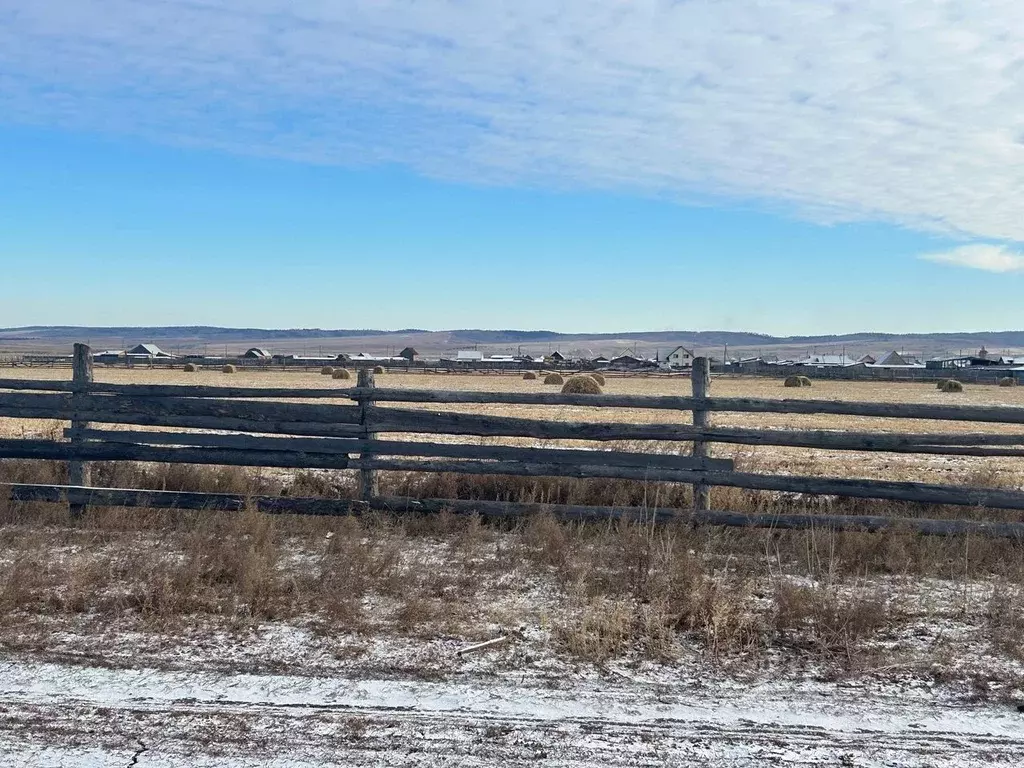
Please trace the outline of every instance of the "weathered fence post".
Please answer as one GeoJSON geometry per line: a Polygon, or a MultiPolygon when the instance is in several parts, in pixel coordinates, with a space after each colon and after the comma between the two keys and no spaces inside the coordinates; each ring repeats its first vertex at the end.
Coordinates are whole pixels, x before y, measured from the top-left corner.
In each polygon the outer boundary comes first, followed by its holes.
{"type": "MultiPolygon", "coordinates": [[[[710,366],[709,359],[705,357],[696,357],[693,361],[691,374],[692,394],[694,398],[703,399],[709,397],[710,385],[710,366]]],[[[698,512],[710,510],[710,489],[708,485],[701,483],[693,485],[694,510],[698,512]]],[[[709,412],[703,409],[693,408],[693,425],[698,428],[706,428],[709,423],[709,412]]],[[[694,440],[692,454],[696,458],[706,458],[709,454],[709,445],[703,440],[694,440]]]]}
{"type": "MultiPolygon", "coordinates": [[[[362,500],[367,501],[379,495],[379,480],[376,470],[364,467],[360,472],[360,489],[362,500]]],[[[365,394],[360,397],[360,423],[364,428],[363,438],[368,441],[377,439],[377,434],[369,431],[370,411],[374,403],[371,395],[365,394]]],[[[372,389],[376,386],[373,370],[368,367],[362,367],[358,369],[357,380],[357,386],[361,389],[372,389]]],[[[359,456],[364,460],[374,458],[372,454],[364,453],[359,456]]]]}
{"type": "MultiPolygon", "coordinates": [[[[78,343],[74,345],[72,390],[72,399],[75,410],[79,410],[81,406],[80,396],[86,394],[93,381],[93,359],[91,349],[88,345],[78,343]]],[[[69,464],[69,485],[74,486],[88,486],[91,481],[91,470],[88,461],[71,460],[69,464]]],[[[72,518],[81,517],[87,507],[83,504],[71,502],[68,507],[72,518]]],[[[89,423],[74,418],[71,422],[71,430],[84,430],[89,427],[89,423]]],[[[72,436],[71,441],[73,449],[84,442],[82,438],[72,436]]]]}

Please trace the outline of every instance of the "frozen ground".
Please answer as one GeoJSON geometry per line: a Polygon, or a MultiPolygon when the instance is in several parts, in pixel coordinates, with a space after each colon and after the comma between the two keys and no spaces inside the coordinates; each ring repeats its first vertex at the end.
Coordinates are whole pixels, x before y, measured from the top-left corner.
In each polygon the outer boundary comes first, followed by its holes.
{"type": "Polygon", "coordinates": [[[504,676],[464,676],[457,681],[389,680],[90,666],[6,658],[0,665],[0,766],[235,766],[396,765],[457,766],[504,764],[639,766],[668,765],[751,766],[1016,766],[1024,764],[1024,717],[1010,704],[967,704],[925,684],[863,681],[846,685],[811,682],[703,683],[697,679],[652,683],[623,675],[548,686],[504,676]]]}

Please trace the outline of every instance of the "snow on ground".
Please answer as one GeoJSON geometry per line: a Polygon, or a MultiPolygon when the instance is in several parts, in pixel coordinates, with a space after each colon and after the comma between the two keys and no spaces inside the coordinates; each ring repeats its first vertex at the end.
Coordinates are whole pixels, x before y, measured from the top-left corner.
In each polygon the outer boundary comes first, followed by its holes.
{"type": "Polygon", "coordinates": [[[0,766],[119,766],[132,764],[156,766],[469,765],[509,764],[641,766],[666,765],[984,766],[1024,764],[1024,716],[1008,705],[967,705],[929,686],[874,682],[839,684],[776,682],[707,684],[696,678],[652,685],[626,678],[580,681],[568,688],[517,684],[512,677],[449,681],[391,680],[83,666],[7,658],[0,665],[0,766]]]}

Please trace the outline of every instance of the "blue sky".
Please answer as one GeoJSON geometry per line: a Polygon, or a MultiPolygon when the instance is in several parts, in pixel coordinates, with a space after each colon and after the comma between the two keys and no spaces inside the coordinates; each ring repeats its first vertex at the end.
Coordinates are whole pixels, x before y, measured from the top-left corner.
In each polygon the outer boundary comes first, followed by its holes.
{"type": "Polygon", "coordinates": [[[546,328],[568,332],[725,328],[778,334],[1021,328],[1024,221],[1018,201],[1024,182],[1024,12],[1014,3],[839,3],[781,0],[769,13],[761,3],[543,2],[140,0],[0,0],[0,261],[5,287],[0,324],[207,324],[273,327],[546,328]]]}

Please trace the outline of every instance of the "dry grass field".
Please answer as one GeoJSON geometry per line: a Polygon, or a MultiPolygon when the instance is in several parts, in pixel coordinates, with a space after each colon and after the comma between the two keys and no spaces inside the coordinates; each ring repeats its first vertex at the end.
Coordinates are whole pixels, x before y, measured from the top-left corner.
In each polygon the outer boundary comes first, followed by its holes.
{"type": "MultiPolygon", "coordinates": [[[[623,655],[667,661],[694,650],[716,661],[768,662],[780,648],[850,670],[891,662],[909,650],[887,641],[953,617],[977,616],[976,631],[996,648],[1024,622],[1024,607],[1016,590],[1024,577],[1024,555],[1010,542],[923,539],[897,533],[881,535],[673,529],[655,530],[639,524],[581,529],[538,518],[513,529],[484,527],[474,520],[319,520],[95,509],[78,527],[67,527],[62,509],[3,503],[4,570],[0,570],[0,609],[37,629],[59,622],[142,622],[139,626],[182,629],[201,619],[240,628],[268,621],[301,621],[338,631],[416,636],[440,632],[477,640],[501,626],[545,627],[547,642],[562,653],[599,662],[623,655]],[[158,540],[161,555],[149,557],[158,540]]],[[[1021,485],[1021,460],[929,457],[716,446],[714,454],[735,456],[741,467],[764,471],[1021,485]]],[[[688,488],[605,481],[437,477],[390,474],[384,491],[399,494],[618,504],[688,504],[688,488]]],[[[95,483],[125,487],[345,496],[355,490],[345,473],[264,471],[173,466],[97,465],[95,483]]],[[[974,385],[958,396],[939,393],[933,385],[824,382],[794,392],[775,379],[714,379],[713,395],[1024,405],[1024,389],[974,385]]],[[[337,388],[343,383],[314,372],[198,372],[97,368],[97,381],[337,388]]],[[[783,498],[732,489],[713,490],[716,509],[841,509],[916,514],[912,505],[783,498]]],[[[588,408],[472,405],[452,407],[473,412],[579,420],[688,422],[689,413],[588,408]]],[[[520,376],[385,374],[377,380],[381,387],[505,391],[552,391],[520,376]]],[[[906,430],[900,420],[715,413],[713,423],[749,426],[906,430]]],[[[605,393],[686,394],[690,385],[686,378],[609,377],[605,393]]],[[[60,480],[60,466],[6,461],[0,475],[17,480],[60,480]]],[[[63,424],[0,420],[4,435],[58,433],[63,424]]],[[[66,380],[68,370],[17,369],[15,375],[66,380]]],[[[970,429],[972,425],[924,422],[913,425],[915,431],[970,429]]],[[[983,511],[927,509],[927,514],[992,515],[983,511]]],[[[922,642],[912,640],[909,665],[921,663],[922,642]]],[[[39,643],[38,633],[26,631],[20,643],[39,643]]],[[[927,663],[941,654],[929,645],[927,663]]]]}
{"type": "MultiPolygon", "coordinates": [[[[595,678],[667,686],[672,680],[789,681],[798,686],[902,686],[929,691],[937,685],[963,701],[1013,706],[1024,694],[1024,548],[1019,543],[961,537],[931,538],[895,531],[884,534],[743,530],[621,523],[589,526],[561,524],[541,515],[511,526],[457,516],[332,518],[94,509],[74,524],[60,507],[0,501],[0,651],[9,659],[147,669],[438,681],[485,680],[555,688],[595,678]],[[460,645],[505,636],[503,644],[465,659],[456,653],[460,645]]],[[[1022,485],[1021,460],[924,457],[715,446],[715,455],[734,455],[741,466],[751,470],[1022,485]]],[[[631,482],[386,475],[385,494],[641,505],[688,505],[689,488],[631,482]]],[[[344,496],[356,490],[346,473],[102,464],[93,469],[97,486],[344,496]]],[[[1024,405],[1024,389],[973,385],[960,395],[941,394],[931,385],[816,382],[811,389],[784,389],[777,379],[715,379],[713,395],[1024,405]]],[[[96,369],[98,381],[337,388],[341,382],[316,374],[96,369]]],[[[732,489],[713,489],[714,508],[851,511],[992,517],[991,511],[772,496],[732,489]]],[[[378,387],[551,392],[553,387],[511,376],[384,374],[378,387]]],[[[689,421],[686,413],[557,407],[459,406],[466,411],[567,419],[689,421]]],[[[901,421],[715,413],[712,423],[751,426],[907,430],[901,421]]],[[[687,394],[688,378],[608,378],[608,393],[687,394]]],[[[64,469],[55,463],[0,461],[0,480],[59,482],[64,469]]],[[[62,425],[2,420],[3,435],[58,433],[62,425]]],[[[14,375],[66,379],[68,370],[17,369],[14,375]]],[[[913,431],[972,429],[971,424],[917,423],[913,431]]]]}

